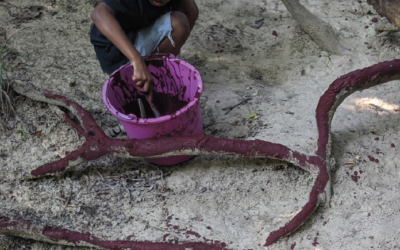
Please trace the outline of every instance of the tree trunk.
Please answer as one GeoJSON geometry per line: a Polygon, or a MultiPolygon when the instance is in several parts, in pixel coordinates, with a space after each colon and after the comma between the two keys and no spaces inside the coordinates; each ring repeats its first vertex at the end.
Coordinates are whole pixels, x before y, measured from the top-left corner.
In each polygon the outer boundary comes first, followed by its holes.
{"type": "Polygon", "coordinates": [[[400,1],[396,0],[367,0],[367,3],[373,6],[373,7],[377,12],[380,15],[385,17],[393,24],[400,28],[400,1]]]}
{"type": "Polygon", "coordinates": [[[341,54],[349,52],[345,47],[341,45],[333,29],[329,24],[315,16],[309,11],[297,0],[281,0],[290,13],[299,24],[301,29],[309,35],[314,42],[322,48],[322,49],[335,54],[341,54]]]}

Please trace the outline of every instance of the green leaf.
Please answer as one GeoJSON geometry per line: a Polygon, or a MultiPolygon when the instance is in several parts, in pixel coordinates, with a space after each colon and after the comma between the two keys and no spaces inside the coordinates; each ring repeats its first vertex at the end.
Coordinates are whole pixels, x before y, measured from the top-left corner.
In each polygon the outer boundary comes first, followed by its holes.
{"type": "Polygon", "coordinates": [[[15,110],[12,103],[10,97],[9,99],[9,95],[8,97],[6,93],[5,95],[6,99],[10,108],[13,113],[15,113],[15,110]]]}
{"type": "Polygon", "coordinates": [[[18,56],[21,54],[15,49],[10,49],[9,53],[10,51],[10,53],[18,56]]]}
{"type": "Polygon", "coordinates": [[[249,115],[249,119],[256,119],[260,117],[255,113],[252,111],[250,111],[249,115]]]}
{"type": "Polygon", "coordinates": [[[24,131],[20,130],[18,130],[17,133],[17,135],[21,136],[19,137],[26,136],[30,136],[30,134],[24,131]]]}

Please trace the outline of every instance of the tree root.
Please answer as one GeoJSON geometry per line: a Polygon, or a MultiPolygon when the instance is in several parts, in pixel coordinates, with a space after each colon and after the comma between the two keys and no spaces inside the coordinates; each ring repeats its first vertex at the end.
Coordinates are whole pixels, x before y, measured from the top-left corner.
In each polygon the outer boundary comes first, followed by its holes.
{"type": "Polygon", "coordinates": [[[309,11],[297,0],[281,0],[290,13],[299,24],[301,29],[309,35],[314,42],[324,50],[336,54],[347,54],[351,52],[340,43],[335,32],[331,26],[314,15],[309,11]]]}
{"type": "Polygon", "coordinates": [[[11,220],[6,218],[0,219],[0,233],[22,237],[50,243],[56,243],[64,245],[77,246],[93,247],[105,249],[152,249],[157,250],[162,249],[169,250],[167,249],[182,250],[188,249],[205,250],[220,250],[225,249],[226,244],[222,243],[209,244],[196,242],[179,244],[163,243],[140,242],[125,240],[127,241],[117,240],[119,241],[102,240],[88,233],[81,233],[79,232],[45,226],[40,226],[35,224],[30,221],[20,220],[11,220]]]}
{"type": "MultiPolygon", "coordinates": [[[[400,60],[386,61],[360,70],[354,71],[335,80],[321,97],[316,110],[316,118],[318,129],[318,148],[314,155],[306,155],[292,150],[282,145],[260,140],[247,141],[216,138],[202,134],[170,138],[157,138],[138,140],[118,140],[108,138],[95,121],[91,114],[80,107],[77,103],[62,96],[48,93],[44,94],[32,91],[19,92],[19,86],[14,89],[21,94],[34,99],[65,106],[75,113],[82,123],[82,127],[73,122],[68,116],[64,115],[65,119],[81,134],[86,137],[86,142],[78,149],[70,153],[66,157],[55,162],[46,164],[25,175],[24,178],[36,178],[47,175],[59,174],[84,162],[96,159],[106,155],[128,158],[137,158],[144,157],[148,158],[181,155],[230,155],[251,158],[269,158],[282,160],[293,164],[317,176],[312,189],[308,203],[303,208],[289,223],[270,234],[266,240],[265,246],[269,246],[293,232],[302,225],[319,205],[330,200],[330,186],[331,142],[330,127],[335,111],[345,98],[355,92],[394,80],[400,79],[400,60]]],[[[52,229],[51,233],[44,227],[35,226],[25,221],[3,218],[0,222],[0,233],[38,239],[66,244],[71,244],[83,246],[89,243],[93,246],[111,249],[118,249],[122,241],[104,241],[91,236],[87,233],[73,232],[61,229],[52,229]]],[[[142,243],[131,241],[123,241],[123,247],[139,249],[180,249],[182,245],[170,245],[160,246],[164,243],[148,243],[141,245],[142,243]]],[[[224,246],[207,246],[203,243],[192,243],[197,244],[196,249],[223,249],[224,246]]]]}

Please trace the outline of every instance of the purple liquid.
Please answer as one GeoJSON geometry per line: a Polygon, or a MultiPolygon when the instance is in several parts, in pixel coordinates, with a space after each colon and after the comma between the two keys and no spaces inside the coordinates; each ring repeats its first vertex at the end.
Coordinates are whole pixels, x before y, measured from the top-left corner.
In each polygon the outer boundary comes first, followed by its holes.
{"type": "MultiPolygon", "coordinates": [[[[169,115],[174,113],[178,111],[189,103],[184,101],[179,100],[179,96],[173,96],[166,94],[153,92],[153,102],[156,107],[159,111],[162,116],[169,115]]],[[[132,114],[141,118],[139,105],[136,99],[134,101],[126,104],[122,107],[122,112],[127,115],[132,114]]],[[[154,118],[156,117],[154,113],[151,108],[149,103],[144,96],[140,99],[142,100],[147,118],[154,118]]]]}

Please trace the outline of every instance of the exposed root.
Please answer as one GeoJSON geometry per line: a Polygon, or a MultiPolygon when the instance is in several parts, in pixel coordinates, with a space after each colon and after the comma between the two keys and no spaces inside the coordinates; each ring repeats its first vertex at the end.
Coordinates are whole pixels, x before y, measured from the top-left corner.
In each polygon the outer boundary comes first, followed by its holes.
{"type": "Polygon", "coordinates": [[[25,238],[51,243],[56,243],[65,245],[93,247],[105,249],[136,249],[157,250],[162,249],[169,250],[167,249],[182,250],[188,249],[205,250],[220,250],[225,249],[226,244],[222,243],[215,244],[197,243],[196,242],[179,244],[180,245],[165,243],[139,242],[126,240],[119,240],[113,241],[100,239],[88,233],[84,233],[57,228],[36,225],[32,221],[14,220],[7,218],[2,218],[0,221],[0,233],[8,235],[13,235],[25,238]]]}
{"type": "MultiPolygon", "coordinates": [[[[112,155],[118,157],[133,158],[144,157],[148,158],[178,155],[232,155],[242,157],[260,157],[284,160],[316,175],[316,179],[308,202],[296,216],[284,226],[270,234],[266,241],[265,246],[271,245],[294,231],[301,226],[320,204],[324,204],[330,197],[330,179],[329,172],[331,161],[331,141],[330,128],[332,119],[337,108],[345,98],[356,91],[365,89],[394,80],[400,79],[400,59],[388,62],[383,62],[364,69],[355,71],[341,77],[332,83],[326,92],[321,97],[316,112],[316,118],[319,136],[318,141],[318,148],[314,156],[308,156],[292,150],[282,145],[259,140],[247,141],[216,138],[202,134],[170,138],[156,138],[140,140],[118,140],[108,138],[95,121],[91,114],[81,108],[77,103],[62,96],[51,94],[41,95],[33,91],[19,92],[17,86],[16,91],[33,99],[64,106],[72,110],[82,122],[82,127],[77,125],[68,116],[63,117],[81,134],[86,137],[86,142],[78,149],[70,153],[64,158],[53,163],[49,163],[38,168],[25,176],[25,178],[36,178],[42,176],[62,173],[62,172],[86,161],[94,160],[106,155],[112,155]],[[325,202],[321,199],[325,194],[325,202]]],[[[60,229],[39,228],[25,221],[13,221],[8,218],[0,220],[0,233],[33,238],[28,235],[35,235],[35,239],[66,244],[87,245],[113,249],[120,247],[139,249],[185,249],[183,245],[170,245],[162,243],[149,243],[118,241],[107,241],[96,238],[87,233],[81,233],[60,229]]],[[[225,246],[212,246],[201,243],[190,243],[196,245],[194,249],[223,249],[225,246]]]]}
{"type": "Polygon", "coordinates": [[[336,54],[348,54],[351,52],[346,48],[340,44],[339,40],[333,29],[329,24],[315,16],[309,11],[297,0],[282,0],[285,6],[293,17],[299,24],[302,30],[308,34],[314,42],[324,50],[336,54]]]}

